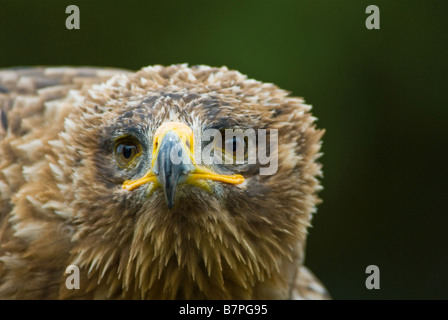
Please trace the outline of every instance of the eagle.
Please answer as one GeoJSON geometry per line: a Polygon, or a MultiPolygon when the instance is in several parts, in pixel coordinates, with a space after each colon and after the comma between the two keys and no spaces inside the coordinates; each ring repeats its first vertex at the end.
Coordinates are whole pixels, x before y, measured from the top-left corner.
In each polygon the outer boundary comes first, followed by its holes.
{"type": "Polygon", "coordinates": [[[330,296],[320,281],[304,265],[306,240],[312,217],[320,200],[322,167],[318,160],[324,130],[317,128],[309,105],[273,84],[260,82],[228,68],[199,65],[176,64],[168,66],[154,65],[135,72],[121,69],[93,67],[19,67],[0,70],[0,299],[326,299],[330,296]],[[67,286],[72,266],[78,269],[79,287],[67,286]],[[249,161],[248,152],[257,155],[261,149],[272,161],[249,161]],[[213,133],[208,140],[203,137],[208,131],[213,133]],[[241,160],[234,162],[238,149],[241,160]]]}

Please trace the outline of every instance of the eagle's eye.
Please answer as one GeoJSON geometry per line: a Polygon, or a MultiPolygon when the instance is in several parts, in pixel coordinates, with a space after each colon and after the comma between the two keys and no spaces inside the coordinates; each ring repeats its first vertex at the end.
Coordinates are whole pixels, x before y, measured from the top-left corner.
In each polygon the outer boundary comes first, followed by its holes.
{"type": "Polygon", "coordinates": [[[234,135],[226,136],[224,132],[225,132],[225,130],[221,130],[221,135],[224,141],[224,144],[223,149],[224,153],[228,155],[234,159],[241,155],[245,159],[247,158],[248,152],[248,140],[246,136],[234,135]]]}
{"type": "Polygon", "coordinates": [[[141,151],[141,147],[138,142],[131,138],[127,137],[117,141],[115,147],[115,160],[119,167],[127,167],[132,164],[135,158],[140,155],[141,151]]]}

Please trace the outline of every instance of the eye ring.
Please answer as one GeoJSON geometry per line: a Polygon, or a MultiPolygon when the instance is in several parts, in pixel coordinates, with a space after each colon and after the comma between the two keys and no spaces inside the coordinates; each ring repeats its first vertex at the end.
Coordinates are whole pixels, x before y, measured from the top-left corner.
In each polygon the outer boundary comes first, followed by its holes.
{"type": "Polygon", "coordinates": [[[117,164],[120,168],[125,168],[129,167],[133,164],[135,159],[141,154],[142,150],[140,143],[135,139],[131,137],[123,137],[125,138],[118,139],[115,144],[114,152],[115,160],[117,164]]]}

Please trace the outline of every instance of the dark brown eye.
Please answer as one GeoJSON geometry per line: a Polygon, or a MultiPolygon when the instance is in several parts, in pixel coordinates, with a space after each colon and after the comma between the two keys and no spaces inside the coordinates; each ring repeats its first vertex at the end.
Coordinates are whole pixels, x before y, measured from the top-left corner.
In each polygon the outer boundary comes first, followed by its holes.
{"type": "Polygon", "coordinates": [[[223,143],[222,147],[223,155],[226,154],[235,159],[240,155],[236,153],[241,152],[241,156],[245,159],[247,158],[248,150],[248,137],[236,131],[229,129],[220,130],[221,136],[223,143]],[[227,134],[225,132],[228,130],[227,134]]]}
{"type": "Polygon", "coordinates": [[[136,141],[130,140],[121,140],[123,141],[118,141],[115,148],[115,157],[117,164],[121,167],[127,166],[128,165],[133,161],[136,156],[140,154],[140,146],[136,141]]]}
{"type": "Polygon", "coordinates": [[[225,141],[225,151],[235,157],[237,156],[237,151],[241,150],[243,156],[246,157],[248,150],[248,144],[247,137],[235,136],[233,136],[225,141]]]}

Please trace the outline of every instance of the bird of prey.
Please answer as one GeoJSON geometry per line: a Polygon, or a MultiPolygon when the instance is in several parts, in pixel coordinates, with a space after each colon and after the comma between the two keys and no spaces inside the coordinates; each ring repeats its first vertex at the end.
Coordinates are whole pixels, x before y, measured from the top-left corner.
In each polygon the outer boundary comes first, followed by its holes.
{"type": "MultiPolygon", "coordinates": [[[[307,230],[319,199],[321,165],[318,161],[323,130],[317,129],[308,105],[273,84],[259,82],[225,67],[179,65],[151,66],[135,72],[120,69],[61,67],[12,68],[0,70],[0,299],[317,299],[330,297],[318,279],[303,265],[307,230]],[[227,139],[226,130],[253,130],[256,134],[256,148],[265,148],[278,163],[275,173],[262,175],[259,170],[269,165],[260,162],[204,162],[201,151],[207,145],[212,152],[228,160],[242,144],[245,155],[248,137],[227,139]],[[259,131],[276,132],[276,148],[266,148],[258,135],[259,131]],[[201,135],[211,129],[221,135],[222,144],[207,143],[201,135]],[[69,266],[78,267],[79,287],[68,286],[69,266]],[[182,161],[174,162],[170,156],[174,150],[182,161]]],[[[274,137],[268,133],[265,142],[274,137]]]]}

